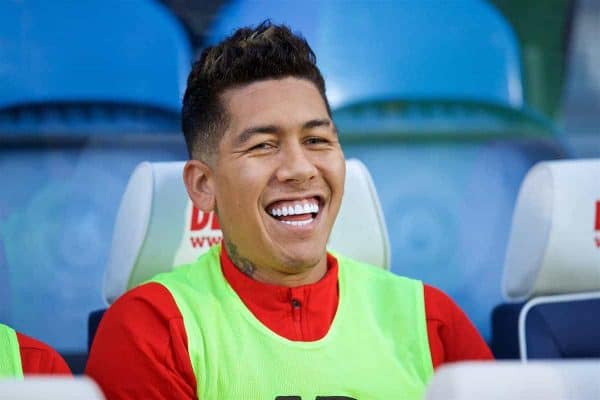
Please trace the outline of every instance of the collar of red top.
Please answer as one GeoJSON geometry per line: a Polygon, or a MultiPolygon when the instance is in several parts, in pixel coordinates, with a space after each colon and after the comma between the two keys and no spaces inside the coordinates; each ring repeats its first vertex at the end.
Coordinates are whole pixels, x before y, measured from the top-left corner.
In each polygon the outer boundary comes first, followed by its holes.
{"type": "Polygon", "coordinates": [[[336,258],[328,252],[327,257],[327,272],[318,282],[295,287],[289,287],[270,284],[257,281],[249,277],[238,269],[232,262],[223,246],[220,255],[222,270],[226,280],[250,310],[254,311],[284,307],[289,308],[290,301],[295,300],[309,309],[320,309],[325,304],[334,304],[337,308],[338,290],[338,263],[336,258]]]}

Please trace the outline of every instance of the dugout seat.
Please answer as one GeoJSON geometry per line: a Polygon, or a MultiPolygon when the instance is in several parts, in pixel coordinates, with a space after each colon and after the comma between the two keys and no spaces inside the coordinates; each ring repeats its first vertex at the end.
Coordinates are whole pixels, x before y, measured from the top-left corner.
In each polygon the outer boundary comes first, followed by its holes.
{"type": "Polygon", "coordinates": [[[597,379],[600,375],[600,363],[589,361],[576,361],[546,362],[538,361],[525,364],[517,361],[487,362],[468,362],[449,364],[445,365],[438,369],[428,385],[424,400],[505,400],[528,399],[561,400],[587,400],[600,398],[600,383],[597,379]]]}
{"type": "MultiPolygon", "coordinates": [[[[221,241],[222,235],[215,213],[204,213],[196,209],[189,199],[182,178],[184,162],[146,163],[140,164],[133,172],[121,201],[115,224],[112,245],[104,280],[104,296],[108,305],[127,290],[149,279],[158,273],[170,270],[173,266],[193,262],[211,246],[221,241]]],[[[345,190],[340,211],[332,231],[328,247],[342,254],[385,269],[390,267],[390,251],[386,225],[375,187],[368,171],[362,162],[356,159],[346,160],[347,168],[345,190]]],[[[104,311],[99,309],[89,316],[89,345],[104,311]]]]}
{"type": "Polygon", "coordinates": [[[511,234],[506,256],[502,286],[505,299],[518,303],[501,305],[495,308],[492,317],[492,349],[498,358],[519,357],[524,360],[554,358],[600,358],[600,250],[600,159],[570,160],[539,163],[530,170],[522,184],[513,217],[511,234]]]}
{"type": "Polygon", "coordinates": [[[105,400],[101,391],[97,385],[92,379],[85,377],[39,377],[25,377],[25,379],[0,379],[0,399],[21,400],[105,400]]]}
{"type": "Polygon", "coordinates": [[[0,319],[48,343],[61,352],[74,372],[82,372],[87,336],[85,325],[89,311],[102,306],[101,285],[118,203],[133,168],[143,160],[181,160],[187,153],[180,129],[180,103],[192,58],[191,46],[184,28],[165,5],[153,0],[119,2],[118,6],[101,0],[56,2],[32,1],[0,1],[0,185],[3,189],[0,206],[0,319]]]}

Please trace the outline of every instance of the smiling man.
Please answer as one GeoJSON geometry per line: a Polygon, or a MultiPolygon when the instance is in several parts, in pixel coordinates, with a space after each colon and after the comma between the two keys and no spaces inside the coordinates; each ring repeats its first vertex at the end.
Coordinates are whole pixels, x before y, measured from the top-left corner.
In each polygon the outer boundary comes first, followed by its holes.
{"type": "Polygon", "coordinates": [[[106,313],[95,337],[86,372],[97,380],[109,399],[256,399],[265,400],[362,399],[419,399],[434,368],[445,362],[491,358],[490,351],[466,317],[451,300],[437,289],[328,252],[325,247],[343,197],[346,164],[327,100],[324,82],[309,45],[285,27],[264,23],[255,28],[242,28],[216,46],[205,49],[190,73],[183,106],[183,129],[190,155],[183,176],[187,190],[195,206],[204,211],[216,210],[223,233],[223,246],[215,246],[194,263],[180,267],[126,293],[106,313]]]}
{"type": "Polygon", "coordinates": [[[224,90],[220,97],[227,117],[218,151],[190,160],[183,171],[188,192],[194,203],[204,211],[217,210],[227,252],[233,263],[248,275],[259,281],[272,284],[292,286],[314,283],[323,277],[327,269],[325,246],[341,202],[345,176],[345,162],[334,125],[323,97],[313,82],[298,77],[280,77],[276,79],[269,78],[224,90]]]}

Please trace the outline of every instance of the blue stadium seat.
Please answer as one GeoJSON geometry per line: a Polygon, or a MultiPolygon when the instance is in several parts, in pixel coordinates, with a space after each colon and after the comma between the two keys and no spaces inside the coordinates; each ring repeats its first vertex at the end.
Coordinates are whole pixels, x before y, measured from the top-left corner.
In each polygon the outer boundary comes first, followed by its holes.
{"type": "Polygon", "coordinates": [[[530,302],[504,303],[495,307],[492,314],[492,336],[490,346],[497,359],[517,359],[521,358],[534,359],[567,359],[600,358],[600,322],[597,317],[600,310],[600,293],[588,295],[562,296],[550,297],[548,301],[536,299],[530,302]],[[520,323],[522,319],[521,325],[522,333],[520,333],[520,323]]]}
{"type": "Polygon", "coordinates": [[[581,296],[554,296],[546,301],[538,298],[536,302],[530,302],[522,312],[523,318],[523,332],[524,336],[521,341],[520,354],[527,359],[576,359],[591,358],[600,359],[600,322],[598,318],[600,310],[600,292],[581,296]]]}
{"type": "Polygon", "coordinates": [[[392,271],[421,279],[445,290],[463,307],[485,337],[489,338],[489,316],[492,308],[502,300],[499,285],[512,212],[519,185],[527,170],[538,161],[565,157],[552,125],[527,107],[523,99],[519,49],[514,33],[502,15],[488,2],[473,0],[457,2],[391,1],[343,1],[313,2],[309,8],[304,1],[291,1],[281,8],[276,1],[233,0],[215,18],[208,41],[214,43],[241,25],[254,25],[264,19],[286,23],[305,36],[315,52],[326,81],[328,93],[346,156],[362,159],[373,174],[389,229],[392,249],[392,271]]]}
{"type": "Polygon", "coordinates": [[[29,104],[63,102],[87,103],[122,103],[155,107],[177,113],[180,106],[181,91],[184,87],[191,59],[190,46],[183,29],[167,9],[155,1],[141,0],[122,2],[118,7],[99,0],[80,2],[49,2],[42,0],[4,2],[0,3],[0,58],[1,62],[0,75],[4,83],[0,92],[0,108],[29,104]]]}
{"type": "Polygon", "coordinates": [[[278,0],[234,0],[227,3],[215,18],[213,25],[208,34],[208,43],[215,43],[239,26],[254,25],[268,18],[277,23],[285,23],[305,36],[317,56],[317,62],[327,82],[328,94],[332,107],[337,108],[359,101],[383,99],[446,99],[483,100],[519,108],[525,104],[523,100],[519,54],[514,33],[498,11],[485,1],[471,0],[457,2],[399,1],[377,1],[361,0],[349,2],[340,0],[306,2],[299,0],[288,1],[283,8],[278,0]]]}
{"type": "Polygon", "coordinates": [[[143,0],[120,2],[118,7],[99,0],[82,2],[51,2],[31,0],[0,2],[0,125],[0,184],[3,188],[0,204],[0,320],[47,342],[64,354],[85,352],[86,346],[86,322],[89,311],[103,305],[101,285],[110,245],[112,226],[120,197],[133,167],[143,160],[173,160],[187,157],[179,126],[180,103],[192,57],[188,38],[174,15],[159,2],[143,0]]]}
{"type": "Polygon", "coordinates": [[[491,336],[489,344],[492,351],[496,359],[520,359],[519,344],[519,315],[525,303],[526,302],[518,302],[516,303],[505,303],[495,306],[492,312],[491,319],[491,336]]]}

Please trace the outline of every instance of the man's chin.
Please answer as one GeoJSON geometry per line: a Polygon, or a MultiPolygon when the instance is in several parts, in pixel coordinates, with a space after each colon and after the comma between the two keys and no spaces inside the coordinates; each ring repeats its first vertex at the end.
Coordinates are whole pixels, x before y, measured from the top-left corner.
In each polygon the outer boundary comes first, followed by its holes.
{"type": "Polygon", "coordinates": [[[292,249],[285,249],[282,259],[284,265],[286,269],[297,271],[303,271],[317,267],[326,260],[326,247],[324,246],[316,248],[312,245],[309,249],[305,246],[299,246],[292,249]]]}

